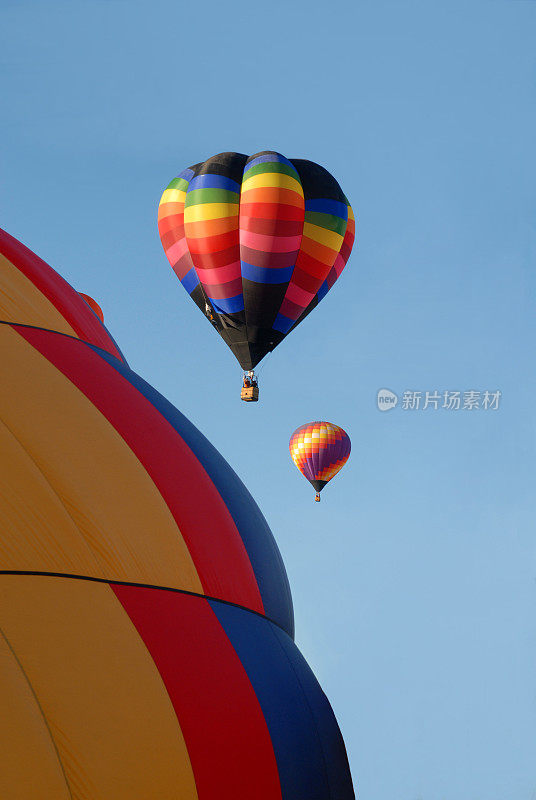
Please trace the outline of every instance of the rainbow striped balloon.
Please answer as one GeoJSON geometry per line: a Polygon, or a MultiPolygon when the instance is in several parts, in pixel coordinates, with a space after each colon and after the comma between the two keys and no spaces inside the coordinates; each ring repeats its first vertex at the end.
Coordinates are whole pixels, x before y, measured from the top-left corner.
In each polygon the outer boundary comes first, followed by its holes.
{"type": "Polygon", "coordinates": [[[234,152],[222,153],[185,170],[169,184],[160,201],[158,219],[161,240],[171,266],[198,307],[208,316],[243,368],[251,369],[289,333],[312,310],[331,288],[346,265],[355,239],[355,222],[352,210],[338,183],[323,167],[306,160],[290,160],[273,151],[265,151],[250,157],[234,152]]]}
{"type": "Polygon", "coordinates": [[[320,491],[342,468],[348,460],[351,449],[351,444],[349,436],[341,427],[329,422],[321,421],[316,421],[302,425],[293,432],[289,445],[291,458],[300,471],[316,490],[318,500],[320,491]]]}

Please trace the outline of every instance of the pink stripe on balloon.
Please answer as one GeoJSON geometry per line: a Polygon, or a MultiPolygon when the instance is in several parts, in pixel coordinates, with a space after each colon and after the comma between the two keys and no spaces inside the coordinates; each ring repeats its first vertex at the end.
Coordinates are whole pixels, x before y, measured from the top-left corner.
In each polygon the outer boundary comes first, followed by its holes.
{"type": "Polygon", "coordinates": [[[338,278],[342,272],[344,268],[346,263],[340,253],[339,253],[336,258],[333,266],[336,272],[338,278]]]}
{"type": "Polygon", "coordinates": [[[235,279],[241,275],[241,265],[239,260],[219,268],[203,269],[196,266],[196,271],[200,281],[204,284],[209,285],[215,285],[222,284],[235,279]]]}
{"type": "Polygon", "coordinates": [[[182,238],[169,247],[166,253],[168,259],[172,265],[178,261],[181,257],[188,249],[186,239],[182,238]]]}
{"type": "Polygon", "coordinates": [[[305,307],[311,302],[315,295],[303,289],[295,284],[290,283],[287,289],[286,296],[289,300],[300,306],[305,307]]]}
{"type": "Polygon", "coordinates": [[[266,252],[287,252],[296,251],[300,248],[301,235],[293,236],[289,237],[273,236],[255,233],[247,230],[241,229],[240,234],[240,243],[251,248],[266,252]]]}

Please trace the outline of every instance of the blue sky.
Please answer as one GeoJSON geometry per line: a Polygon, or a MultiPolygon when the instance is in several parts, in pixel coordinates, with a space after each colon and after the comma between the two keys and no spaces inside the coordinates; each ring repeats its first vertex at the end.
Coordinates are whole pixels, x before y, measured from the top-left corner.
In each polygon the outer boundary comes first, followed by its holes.
{"type": "Polygon", "coordinates": [[[246,483],[266,515],[282,551],[293,590],[299,644],[331,700],[345,737],[358,797],[362,800],[533,800],[536,796],[536,726],[535,501],[535,282],[536,1],[406,2],[182,3],[159,0],[36,2],[2,0],[2,224],[63,274],[76,288],[96,297],[131,366],[173,401],[216,445],[246,483]],[[357,245],[340,282],[316,310],[264,363],[259,405],[239,402],[240,368],[191,302],[168,266],[158,238],[155,213],[162,189],[181,169],[223,150],[251,153],[264,149],[318,161],[336,175],[357,216],[357,245]],[[353,440],[351,460],[315,505],[312,490],[289,460],[287,439],[299,423],[324,418],[344,426],[353,440]],[[393,390],[501,390],[498,411],[377,411],[376,391],[384,386],[393,390]]]}

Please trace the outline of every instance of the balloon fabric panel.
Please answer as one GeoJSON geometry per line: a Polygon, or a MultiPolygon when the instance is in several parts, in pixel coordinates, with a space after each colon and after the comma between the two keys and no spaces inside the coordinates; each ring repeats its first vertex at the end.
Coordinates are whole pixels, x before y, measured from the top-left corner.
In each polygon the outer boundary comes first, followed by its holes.
{"type": "Polygon", "coordinates": [[[335,179],[323,168],[309,161],[288,159],[272,150],[249,157],[236,153],[222,153],[183,171],[164,191],[159,208],[159,231],[168,260],[193,300],[209,318],[244,369],[251,369],[287,335],[318,303],[330,289],[346,264],[354,239],[354,219],[346,199],[335,179]]]}
{"type": "MultiPolygon", "coordinates": [[[[69,578],[21,575],[0,575],[0,627],[33,695],[34,705],[23,718],[6,718],[3,707],[2,725],[17,730],[23,721],[31,728],[44,722],[55,754],[40,749],[34,755],[32,773],[50,772],[45,762],[55,757],[69,791],[67,796],[92,800],[128,800],[155,797],[173,800],[198,800],[190,758],[182,728],[154,661],[109,584],[69,578]]],[[[19,787],[27,781],[25,774],[13,775],[12,767],[1,765],[0,785],[10,777],[18,782],[1,792],[2,798],[20,798],[19,787]]],[[[42,785],[32,798],[55,800],[63,794],[45,794],[42,785]]],[[[16,749],[12,740],[7,750],[0,752],[0,762],[16,749]]]]}

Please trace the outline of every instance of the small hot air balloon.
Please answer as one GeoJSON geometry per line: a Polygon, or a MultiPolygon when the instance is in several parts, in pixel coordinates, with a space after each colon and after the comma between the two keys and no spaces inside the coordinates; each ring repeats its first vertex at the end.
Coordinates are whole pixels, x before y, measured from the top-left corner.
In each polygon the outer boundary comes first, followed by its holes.
{"type": "Polygon", "coordinates": [[[81,292],[79,292],[80,295],[84,300],[90,307],[100,320],[100,321],[104,323],[104,315],[102,310],[99,304],[90,296],[81,292]]]}
{"type": "Polygon", "coordinates": [[[289,446],[291,458],[299,470],[312,485],[316,492],[315,501],[320,502],[320,493],[323,488],[341,469],[345,464],[349,457],[351,449],[351,443],[348,434],[340,427],[332,423],[324,421],[316,421],[302,425],[295,430],[290,439],[289,446]]]}
{"type": "Polygon", "coordinates": [[[245,401],[258,400],[258,389],[253,370],[265,355],[276,347],[314,308],[331,288],[343,270],[351,252],[355,234],[355,222],[351,207],[338,183],[326,169],[311,161],[287,158],[273,151],[265,151],[249,157],[235,152],[222,153],[185,170],[173,179],[163,194],[159,205],[158,224],[162,244],[171,265],[187,292],[231,349],[245,373],[241,396],[245,401]]]}

